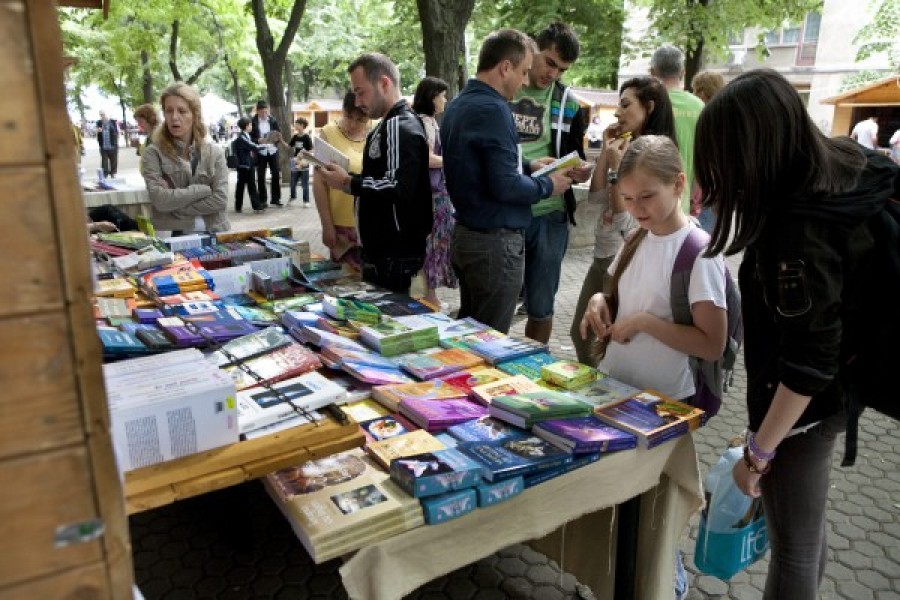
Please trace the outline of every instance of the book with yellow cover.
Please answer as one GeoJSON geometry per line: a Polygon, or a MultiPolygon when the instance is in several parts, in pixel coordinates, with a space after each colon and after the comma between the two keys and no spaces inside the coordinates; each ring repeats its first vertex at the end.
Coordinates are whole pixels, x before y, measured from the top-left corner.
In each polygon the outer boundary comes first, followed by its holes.
{"type": "Polygon", "coordinates": [[[366,449],[376,462],[386,469],[390,469],[390,460],[443,449],[447,447],[428,432],[423,430],[416,430],[408,433],[370,443],[366,449]]]}
{"type": "Polygon", "coordinates": [[[538,384],[522,375],[516,375],[489,383],[473,387],[470,396],[475,401],[486,406],[490,405],[492,400],[497,397],[532,392],[539,392],[543,390],[538,384]]]}

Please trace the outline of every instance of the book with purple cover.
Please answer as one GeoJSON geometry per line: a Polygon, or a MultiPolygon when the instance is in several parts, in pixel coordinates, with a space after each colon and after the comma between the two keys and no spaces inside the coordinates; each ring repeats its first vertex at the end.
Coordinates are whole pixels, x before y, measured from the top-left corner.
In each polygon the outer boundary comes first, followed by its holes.
{"type": "Polygon", "coordinates": [[[688,422],[675,416],[657,414],[653,407],[647,405],[633,397],[596,408],[594,413],[597,418],[615,427],[635,434],[638,438],[640,445],[645,448],[652,448],[664,442],[684,434],[688,432],[688,422]]]}
{"type": "Polygon", "coordinates": [[[161,319],[158,319],[157,323],[165,335],[178,347],[194,347],[207,345],[208,343],[202,336],[189,329],[179,317],[165,317],[161,319]]]}
{"type": "Polygon", "coordinates": [[[637,439],[634,434],[614,427],[593,416],[568,419],[557,419],[540,422],[533,427],[534,434],[567,451],[578,454],[595,452],[608,453],[636,447],[637,439]]]}
{"type": "Polygon", "coordinates": [[[509,439],[518,439],[529,437],[530,433],[527,429],[519,428],[489,416],[485,416],[472,420],[449,427],[446,432],[460,442],[489,441],[497,441],[509,439]]]}
{"type": "Polygon", "coordinates": [[[241,321],[222,322],[206,323],[200,324],[196,327],[204,337],[208,338],[220,343],[229,341],[239,337],[254,333],[258,328],[248,321],[240,320],[241,321]]]}
{"type": "Polygon", "coordinates": [[[487,415],[486,408],[464,399],[430,400],[404,399],[400,404],[400,412],[413,422],[429,432],[442,431],[450,426],[487,415]]]}

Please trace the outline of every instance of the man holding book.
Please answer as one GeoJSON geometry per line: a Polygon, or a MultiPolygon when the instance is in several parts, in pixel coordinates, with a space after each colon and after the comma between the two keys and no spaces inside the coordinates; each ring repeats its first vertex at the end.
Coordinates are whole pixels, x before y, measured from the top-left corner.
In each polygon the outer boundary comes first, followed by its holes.
{"type": "MultiPolygon", "coordinates": [[[[587,181],[591,174],[591,167],[584,162],[585,117],[578,101],[560,81],[561,77],[578,58],[580,47],[576,34],[569,26],[557,21],[548,26],[535,37],[539,52],[535,53],[527,84],[510,104],[525,160],[542,162],[545,157],[559,158],[576,151],[581,166],[572,169],[569,173],[575,183],[587,181]]],[[[569,189],[562,194],[543,199],[531,206],[532,219],[525,231],[524,297],[528,318],[525,330],[526,336],[543,343],[548,343],[552,329],[555,294],[558,290],[562,262],[568,245],[569,223],[575,224],[574,217],[576,202],[573,190],[569,189]]]]}
{"type": "Polygon", "coordinates": [[[342,190],[357,197],[357,223],[362,250],[362,276],[364,280],[395,292],[408,293],[412,277],[421,269],[424,262],[426,238],[431,233],[433,221],[431,191],[428,164],[428,148],[423,124],[400,93],[399,69],[388,57],[377,53],[366,53],[354,60],[348,69],[356,104],[369,118],[382,120],[367,138],[363,154],[362,173],[353,175],[334,162],[318,168],[317,175],[321,175],[329,187],[342,190]]]}
{"type": "Polygon", "coordinates": [[[572,184],[567,170],[534,177],[525,174],[542,165],[542,161],[521,161],[518,135],[509,104],[527,80],[537,48],[532,40],[518,30],[506,29],[489,34],[480,51],[476,76],[447,107],[441,127],[441,140],[444,151],[444,168],[448,190],[456,212],[456,222],[451,243],[451,260],[460,282],[460,318],[472,317],[504,333],[510,328],[517,298],[522,287],[525,264],[525,231],[532,219],[531,206],[543,198],[561,196],[572,184]]]}

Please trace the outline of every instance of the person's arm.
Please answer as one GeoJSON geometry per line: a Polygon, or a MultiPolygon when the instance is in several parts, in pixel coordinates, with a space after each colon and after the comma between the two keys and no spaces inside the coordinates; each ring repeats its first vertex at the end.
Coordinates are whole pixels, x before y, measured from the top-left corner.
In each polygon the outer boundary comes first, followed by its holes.
{"type": "Polygon", "coordinates": [[[174,188],[164,175],[161,163],[160,151],[154,144],[146,149],[142,159],[141,170],[151,203],[156,210],[165,213],[170,213],[188,206],[194,202],[211,194],[211,186],[199,184],[192,184],[184,188],[174,188]]]}
{"type": "Polygon", "coordinates": [[[727,331],[727,314],[725,309],[717,306],[711,301],[702,301],[692,304],[691,312],[694,323],[690,325],[682,325],[673,323],[646,312],[638,313],[616,321],[612,326],[611,331],[612,339],[619,343],[628,343],[639,333],[648,334],[667,346],[685,354],[708,360],[715,360],[721,357],[725,346],[727,331]]]}
{"type": "Polygon", "coordinates": [[[372,177],[350,176],[350,190],[352,195],[363,197],[379,202],[390,203],[400,206],[405,205],[407,199],[413,197],[420,167],[423,161],[427,161],[427,150],[424,136],[416,135],[412,122],[399,116],[392,117],[385,125],[384,132],[386,139],[386,154],[388,158],[387,169],[382,177],[376,179],[372,177]]]}
{"type": "Polygon", "coordinates": [[[182,208],[173,211],[176,217],[195,216],[200,216],[219,213],[226,210],[228,201],[228,170],[223,150],[217,146],[209,144],[205,146],[206,150],[212,153],[213,171],[211,175],[209,188],[210,193],[182,208]]]}
{"type": "Polygon", "coordinates": [[[478,115],[482,118],[471,124],[473,131],[481,132],[477,148],[478,156],[471,158],[482,161],[487,179],[488,192],[492,198],[502,203],[531,205],[541,199],[554,195],[554,181],[551,176],[533,177],[519,173],[518,140],[514,124],[500,122],[495,115],[488,116],[478,115]]]}
{"type": "Polygon", "coordinates": [[[428,164],[429,168],[441,168],[443,165],[443,158],[433,152],[436,138],[436,129],[432,120],[424,117],[422,119],[426,135],[427,146],[429,151],[428,164]]]}
{"type": "MultiPolygon", "coordinates": [[[[322,241],[325,246],[332,249],[336,243],[336,233],[331,210],[328,186],[322,177],[316,176],[313,179],[313,194],[321,225],[322,231],[322,241]]],[[[317,174],[322,170],[317,170],[317,174]]]]}

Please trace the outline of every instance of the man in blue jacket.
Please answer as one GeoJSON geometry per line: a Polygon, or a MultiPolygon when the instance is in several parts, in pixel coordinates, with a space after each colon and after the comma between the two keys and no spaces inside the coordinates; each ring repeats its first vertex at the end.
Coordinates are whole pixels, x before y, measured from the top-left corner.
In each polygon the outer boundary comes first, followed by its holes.
{"type": "Polygon", "coordinates": [[[456,211],[456,223],[451,244],[451,261],[460,281],[461,306],[458,317],[472,317],[504,333],[510,329],[517,298],[523,282],[525,249],[524,234],[532,219],[531,205],[543,198],[561,195],[572,186],[569,174],[560,172],[534,178],[527,174],[540,165],[538,160],[525,165],[521,159],[518,135],[509,103],[527,81],[536,47],[529,37],[517,30],[505,29],[493,33],[486,38],[480,51],[476,76],[448,106],[441,127],[441,138],[447,187],[456,211]]]}

